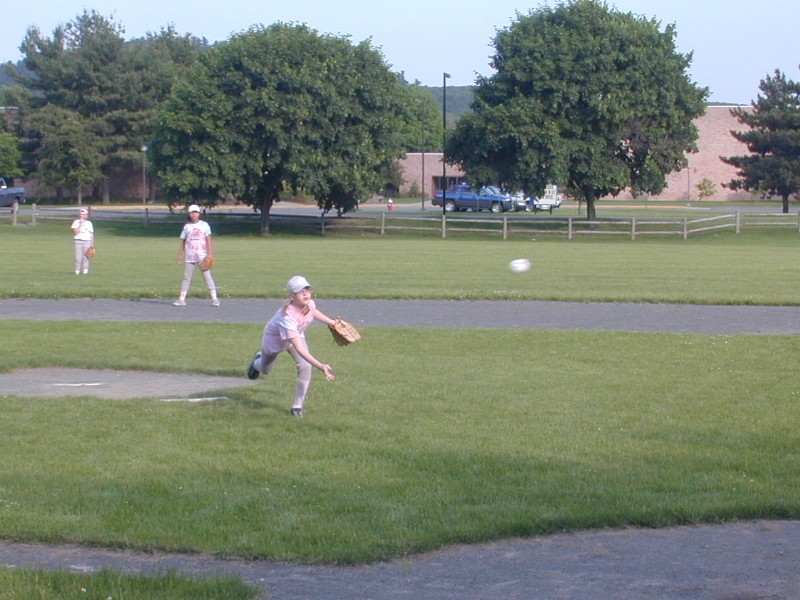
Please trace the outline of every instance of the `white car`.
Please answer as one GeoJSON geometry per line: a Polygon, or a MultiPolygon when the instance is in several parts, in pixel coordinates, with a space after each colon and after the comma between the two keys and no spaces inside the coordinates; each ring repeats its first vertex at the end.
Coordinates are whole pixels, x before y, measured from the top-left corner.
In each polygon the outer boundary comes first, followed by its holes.
{"type": "Polygon", "coordinates": [[[561,206],[563,200],[562,195],[557,193],[557,186],[553,185],[548,185],[542,198],[529,198],[526,204],[526,210],[530,212],[537,212],[542,210],[546,210],[552,213],[553,209],[561,206]]]}

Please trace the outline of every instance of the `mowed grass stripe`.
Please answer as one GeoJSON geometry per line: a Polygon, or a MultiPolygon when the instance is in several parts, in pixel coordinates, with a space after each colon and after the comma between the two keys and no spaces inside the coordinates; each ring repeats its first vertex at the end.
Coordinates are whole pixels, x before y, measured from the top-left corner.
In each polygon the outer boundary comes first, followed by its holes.
{"type": "MultiPolygon", "coordinates": [[[[13,539],[60,541],[332,563],[362,563],[428,550],[442,545],[583,528],[631,525],[657,526],[747,518],[800,517],[800,435],[794,426],[800,415],[794,372],[800,341],[794,336],[717,336],[525,330],[519,331],[367,328],[363,342],[345,349],[335,347],[322,327],[309,330],[311,348],[335,366],[336,383],[314,377],[305,420],[287,417],[295,371],[291,360],[282,360],[273,374],[258,386],[224,391],[231,401],[203,404],[166,404],[151,400],[109,401],[86,399],[3,397],[0,433],[0,536],[13,539]]],[[[261,326],[212,324],[54,323],[3,321],[14,364],[147,369],[242,374],[261,326]]]]}

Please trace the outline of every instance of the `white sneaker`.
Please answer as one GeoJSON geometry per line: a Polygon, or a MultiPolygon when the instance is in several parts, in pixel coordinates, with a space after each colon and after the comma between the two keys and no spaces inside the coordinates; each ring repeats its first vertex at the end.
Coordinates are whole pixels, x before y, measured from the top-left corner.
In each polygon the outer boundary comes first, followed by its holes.
{"type": "Polygon", "coordinates": [[[186,304],[185,300],[179,298],[179,299],[174,302],[173,303],[174,306],[186,306],[186,304]]]}
{"type": "Polygon", "coordinates": [[[217,307],[221,306],[220,305],[220,303],[219,299],[215,299],[217,298],[213,299],[212,300],[212,306],[217,307]]]}
{"type": "Polygon", "coordinates": [[[83,274],[86,275],[90,272],[87,270],[83,270],[83,274]]]}

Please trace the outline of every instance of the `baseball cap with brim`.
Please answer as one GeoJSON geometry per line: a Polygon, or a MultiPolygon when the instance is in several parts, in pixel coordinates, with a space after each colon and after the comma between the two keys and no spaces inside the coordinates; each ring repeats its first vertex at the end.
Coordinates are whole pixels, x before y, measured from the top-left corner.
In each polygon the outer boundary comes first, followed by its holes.
{"type": "Polygon", "coordinates": [[[298,275],[291,278],[287,284],[287,291],[291,294],[297,293],[304,289],[308,287],[312,287],[311,285],[305,277],[298,275]]]}
{"type": "Polygon", "coordinates": [[[188,207],[188,213],[196,212],[199,213],[201,212],[199,206],[195,204],[193,204],[188,207]]]}

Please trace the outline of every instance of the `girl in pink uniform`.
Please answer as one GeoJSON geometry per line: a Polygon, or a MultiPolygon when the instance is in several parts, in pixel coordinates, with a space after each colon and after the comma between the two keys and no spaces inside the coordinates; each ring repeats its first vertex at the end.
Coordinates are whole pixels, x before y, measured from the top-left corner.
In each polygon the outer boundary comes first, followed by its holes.
{"type": "Polygon", "coordinates": [[[306,329],[315,319],[329,326],[335,321],[318,309],[315,302],[312,298],[311,285],[305,277],[297,275],[291,278],[287,284],[288,300],[273,316],[264,328],[261,347],[249,365],[247,374],[250,379],[257,379],[260,373],[268,374],[272,369],[278,355],[284,351],[288,352],[294,360],[297,367],[297,373],[294,402],[291,411],[292,416],[304,417],[303,405],[309,388],[313,366],[323,372],[327,380],[332,382],[335,378],[330,365],[320,362],[309,351],[304,334],[306,329]]]}
{"type": "MultiPolygon", "coordinates": [[[[194,272],[206,256],[212,254],[211,231],[210,225],[200,218],[200,207],[194,204],[188,207],[189,220],[184,226],[181,232],[181,243],[176,260],[179,264],[184,257],[184,275],[181,285],[179,298],[173,304],[177,306],[186,306],[186,299],[194,272]]],[[[220,306],[215,284],[210,269],[205,271],[200,270],[211,296],[212,306],[220,306]]]]}

